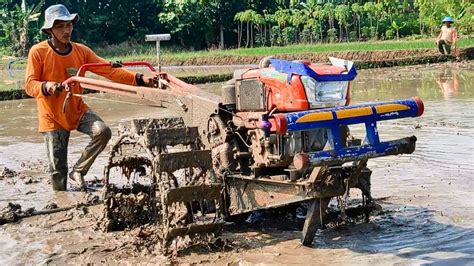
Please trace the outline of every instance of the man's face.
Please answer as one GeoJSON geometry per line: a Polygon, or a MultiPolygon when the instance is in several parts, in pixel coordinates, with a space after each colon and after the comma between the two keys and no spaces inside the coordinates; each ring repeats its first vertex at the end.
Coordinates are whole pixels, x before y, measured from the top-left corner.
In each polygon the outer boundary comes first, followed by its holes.
{"type": "Polygon", "coordinates": [[[446,27],[449,27],[447,28],[451,27],[451,22],[445,22],[446,27]]]}
{"type": "Polygon", "coordinates": [[[56,21],[53,26],[50,30],[55,38],[62,43],[69,43],[71,39],[71,35],[73,30],[73,23],[69,21],[56,21]]]}

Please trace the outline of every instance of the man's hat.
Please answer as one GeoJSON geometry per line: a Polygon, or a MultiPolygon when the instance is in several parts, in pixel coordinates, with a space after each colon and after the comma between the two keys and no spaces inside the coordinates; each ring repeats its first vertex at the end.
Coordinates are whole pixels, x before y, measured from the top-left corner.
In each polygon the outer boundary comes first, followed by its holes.
{"type": "Polygon", "coordinates": [[[53,5],[49,7],[45,10],[45,21],[43,26],[41,29],[41,31],[47,34],[50,34],[45,30],[51,29],[56,21],[65,21],[67,22],[72,21],[74,25],[79,19],[79,17],[77,13],[70,14],[68,10],[65,6],[61,4],[56,4],[58,5],[53,5]]]}
{"type": "Polygon", "coordinates": [[[454,23],[454,19],[452,17],[448,16],[446,16],[442,21],[442,23],[449,22],[450,23],[454,23]]]}

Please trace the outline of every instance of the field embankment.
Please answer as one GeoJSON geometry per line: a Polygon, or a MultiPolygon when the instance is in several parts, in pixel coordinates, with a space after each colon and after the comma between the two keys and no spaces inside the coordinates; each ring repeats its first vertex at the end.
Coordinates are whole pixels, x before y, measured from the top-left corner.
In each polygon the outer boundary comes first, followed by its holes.
{"type": "MultiPolygon", "coordinates": [[[[474,58],[474,47],[459,48],[457,55],[453,56],[442,55],[435,49],[390,50],[386,51],[352,51],[330,52],[312,52],[292,54],[276,54],[275,57],[288,60],[307,60],[320,63],[328,62],[328,57],[334,57],[343,58],[348,60],[355,61],[359,69],[398,66],[431,63],[445,62],[451,60],[470,60],[474,58]]],[[[226,55],[214,56],[210,55],[206,57],[200,57],[177,59],[162,60],[164,65],[224,65],[247,64],[257,64],[262,57],[261,55],[226,55]]]]}

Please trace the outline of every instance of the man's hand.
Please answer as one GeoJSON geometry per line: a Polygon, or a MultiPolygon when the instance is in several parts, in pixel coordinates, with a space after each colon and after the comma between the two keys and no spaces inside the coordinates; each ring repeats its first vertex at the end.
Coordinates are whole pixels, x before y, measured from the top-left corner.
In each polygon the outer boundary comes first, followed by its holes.
{"type": "Polygon", "coordinates": [[[45,83],[46,91],[47,91],[49,95],[53,95],[58,96],[60,92],[64,89],[61,85],[62,84],[55,82],[49,81],[45,83]]]}
{"type": "Polygon", "coordinates": [[[144,84],[148,87],[151,87],[149,86],[153,84],[152,83],[153,77],[149,76],[142,75],[141,78],[144,84]]]}

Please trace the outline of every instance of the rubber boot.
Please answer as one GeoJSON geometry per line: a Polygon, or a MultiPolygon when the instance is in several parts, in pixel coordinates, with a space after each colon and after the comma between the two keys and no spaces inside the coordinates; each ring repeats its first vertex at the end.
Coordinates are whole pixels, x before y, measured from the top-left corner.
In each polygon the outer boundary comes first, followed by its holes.
{"type": "Polygon", "coordinates": [[[76,171],[72,171],[71,173],[70,171],[69,178],[82,190],[86,188],[86,186],[85,181],[82,174],[81,173],[76,171]]]}
{"type": "Polygon", "coordinates": [[[51,175],[52,177],[52,182],[53,190],[58,191],[66,191],[67,189],[67,179],[66,175],[63,174],[58,172],[56,172],[51,175]]]}

